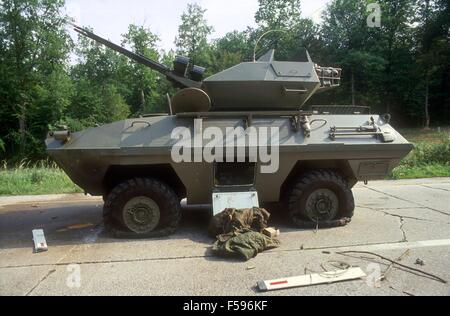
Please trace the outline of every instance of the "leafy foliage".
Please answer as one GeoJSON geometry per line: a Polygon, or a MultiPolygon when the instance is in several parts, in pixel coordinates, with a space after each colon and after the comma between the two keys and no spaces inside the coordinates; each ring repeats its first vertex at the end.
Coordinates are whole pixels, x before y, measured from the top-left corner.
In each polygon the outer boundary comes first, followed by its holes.
{"type": "Polygon", "coordinates": [[[179,28],[179,33],[175,41],[175,43],[178,49],[176,53],[187,56],[195,63],[203,62],[203,64],[208,63],[208,36],[213,32],[213,27],[209,26],[204,16],[206,11],[199,4],[193,3],[195,4],[188,4],[187,11],[183,13],[181,18],[182,22],[179,28]]]}
{"type": "Polygon", "coordinates": [[[61,14],[61,8],[64,4],[64,0],[5,0],[0,2],[0,76],[1,80],[0,85],[0,114],[1,118],[0,131],[0,136],[5,142],[8,156],[19,156],[42,157],[44,148],[42,140],[46,134],[47,123],[58,121],[70,102],[70,91],[71,83],[68,76],[68,59],[72,44],[70,39],[64,27],[66,17],[61,14]]]}
{"type": "Polygon", "coordinates": [[[404,160],[403,165],[411,166],[420,166],[432,164],[450,165],[450,137],[446,137],[441,143],[436,144],[422,143],[416,144],[414,151],[404,160]]]}

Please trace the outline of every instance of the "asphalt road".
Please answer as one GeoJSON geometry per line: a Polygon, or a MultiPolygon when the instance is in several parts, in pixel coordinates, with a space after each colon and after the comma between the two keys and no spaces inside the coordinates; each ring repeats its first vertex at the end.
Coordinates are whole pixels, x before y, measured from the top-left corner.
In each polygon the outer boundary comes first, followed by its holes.
{"type": "Polygon", "coordinates": [[[407,181],[385,181],[356,186],[354,191],[357,203],[356,216],[348,227],[322,230],[299,230],[292,228],[281,213],[274,215],[271,224],[280,228],[282,246],[278,249],[266,252],[247,263],[214,257],[210,250],[213,240],[207,236],[208,209],[185,209],[182,227],[176,235],[164,239],[132,241],[111,239],[104,233],[101,216],[102,204],[100,199],[76,195],[9,198],[0,198],[0,295],[224,295],[242,295],[246,296],[275,295],[450,295],[450,284],[444,284],[422,274],[394,267],[382,282],[374,282],[378,275],[389,268],[389,263],[371,255],[355,254],[345,256],[336,252],[349,251],[369,251],[395,260],[402,257],[401,263],[435,275],[450,282],[450,178],[407,181]],[[260,294],[254,287],[258,281],[325,271],[336,265],[335,261],[361,267],[370,276],[365,280],[300,288],[260,294]],[[31,230],[44,228],[49,248],[47,253],[34,254],[31,230]],[[424,265],[418,265],[418,258],[424,265]]]}

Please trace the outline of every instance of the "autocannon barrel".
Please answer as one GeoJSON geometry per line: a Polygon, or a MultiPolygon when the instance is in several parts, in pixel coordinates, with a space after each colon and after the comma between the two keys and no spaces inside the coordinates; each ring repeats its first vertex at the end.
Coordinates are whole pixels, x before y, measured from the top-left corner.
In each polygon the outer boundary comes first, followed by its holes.
{"type": "Polygon", "coordinates": [[[97,35],[89,31],[78,26],[74,25],[74,30],[82,35],[91,39],[119,53],[124,55],[133,60],[141,64],[149,67],[156,71],[160,72],[160,73],[165,75],[172,70],[163,64],[156,62],[140,54],[134,53],[97,35]]]}
{"type": "Polygon", "coordinates": [[[184,88],[198,88],[202,85],[200,82],[193,80],[177,73],[165,65],[155,61],[141,54],[135,53],[130,51],[123,47],[109,41],[87,30],[76,25],[72,24],[76,32],[101,44],[119,53],[124,55],[138,63],[148,67],[164,75],[167,79],[173,83],[175,87],[184,88]]]}

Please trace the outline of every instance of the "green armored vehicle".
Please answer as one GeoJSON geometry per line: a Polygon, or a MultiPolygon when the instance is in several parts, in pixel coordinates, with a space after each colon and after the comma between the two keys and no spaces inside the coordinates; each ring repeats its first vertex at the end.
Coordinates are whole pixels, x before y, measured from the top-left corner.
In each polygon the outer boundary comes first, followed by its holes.
{"type": "Polygon", "coordinates": [[[301,110],[314,93],[340,86],[341,69],[319,66],[313,63],[306,49],[303,58],[296,62],[275,61],[273,49],[256,61],[242,63],[203,80],[204,68],[191,64],[188,58],[176,57],[173,69],[127,50],[79,27],[75,27],[76,31],[162,74],[180,91],[168,101],[168,113],[129,119],[75,133],[66,129],[50,132],[46,141],[48,153],[69,176],[78,185],[91,195],[104,197],[105,224],[118,236],[146,238],[170,234],[176,230],[181,218],[180,200],[186,199],[189,205],[212,204],[216,213],[228,207],[256,206],[260,203],[283,202],[294,223],[300,226],[310,223],[317,224],[351,219],[355,206],[352,189],[358,181],[384,179],[413,148],[389,123],[390,115],[372,115],[360,107],[312,107],[311,111],[301,110]]]}

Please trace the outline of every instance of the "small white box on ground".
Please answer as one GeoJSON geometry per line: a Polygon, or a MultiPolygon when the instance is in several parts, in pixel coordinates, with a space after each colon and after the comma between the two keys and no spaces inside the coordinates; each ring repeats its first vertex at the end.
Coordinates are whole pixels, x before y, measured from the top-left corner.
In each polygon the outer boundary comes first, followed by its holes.
{"type": "Polygon", "coordinates": [[[45,232],[41,229],[37,229],[39,230],[34,230],[32,231],[34,244],[35,248],[35,253],[38,253],[48,251],[48,248],[44,233],[45,232]]]}

